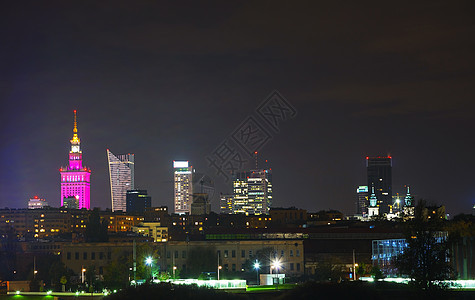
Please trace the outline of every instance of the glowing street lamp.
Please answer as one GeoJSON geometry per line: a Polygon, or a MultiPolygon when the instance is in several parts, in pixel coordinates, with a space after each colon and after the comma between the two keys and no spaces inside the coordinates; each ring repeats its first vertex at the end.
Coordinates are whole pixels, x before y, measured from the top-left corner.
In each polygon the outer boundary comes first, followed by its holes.
{"type": "Polygon", "coordinates": [[[220,279],[220,271],[222,268],[222,267],[220,264],[218,267],[217,278],[218,282],[220,279]]]}
{"type": "Polygon", "coordinates": [[[152,273],[153,258],[150,256],[145,259],[145,264],[149,266],[150,266],[151,277],[153,281],[153,271],[152,273]]]}
{"type": "Polygon", "coordinates": [[[86,270],[83,266],[81,270],[81,275],[82,283],[84,283],[85,279],[85,274],[86,270]]]}
{"type": "Polygon", "coordinates": [[[258,261],[257,262],[257,258],[254,264],[254,268],[256,271],[256,280],[258,286],[259,284],[259,271],[260,265],[258,261]]]}
{"type": "Polygon", "coordinates": [[[176,266],[173,266],[173,279],[177,279],[175,278],[175,274],[177,267],[176,266]]]}
{"type": "Polygon", "coordinates": [[[276,270],[275,272],[277,276],[276,276],[278,279],[278,271],[281,267],[281,263],[279,259],[274,259],[271,263],[271,275],[272,273],[272,268],[276,270]]]}

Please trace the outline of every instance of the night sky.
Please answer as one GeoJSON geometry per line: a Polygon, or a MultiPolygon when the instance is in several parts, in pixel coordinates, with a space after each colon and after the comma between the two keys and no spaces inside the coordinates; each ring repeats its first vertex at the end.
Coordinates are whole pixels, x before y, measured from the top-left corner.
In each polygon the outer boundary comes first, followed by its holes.
{"type": "MultiPolygon", "coordinates": [[[[278,90],[296,110],[296,115],[282,122],[259,152],[261,164],[266,159],[273,172],[274,206],[285,207],[295,206],[310,210],[337,209],[347,214],[354,213],[355,188],[366,183],[365,156],[390,154],[393,158],[393,192],[404,193],[404,185],[409,184],[417,199],[424,198],[436,204],[445,204],[449,214],[471,213],[475,200],[474,112],[475,108],[475,3],[471,1],[311,1],[307,2],[285,1],[205,1],[158,3],[154,1],[11,1],[0,8],[0,156],[2,160],[0,175],[0,207],[25,208],[30,197],[37,195],[58,207],[60,203],[59,168],[66,165],[72,132],[74,108],[78,110],[78,126],[85,165],[91,168],[91,207],[111,208],[106,148],[116,154],[135,153],[136,187],[149,190],[153,206],[166,205],[173,209],[172,160],[189,160],[195,168],[211,177],[218,193],[232,190],[208,164],[206,158],[250,116],[256,116],[256,109],[273,90],[278,90]]],[[[211,209],[218,211],[218,201],[214,197],[211,209]]]]}

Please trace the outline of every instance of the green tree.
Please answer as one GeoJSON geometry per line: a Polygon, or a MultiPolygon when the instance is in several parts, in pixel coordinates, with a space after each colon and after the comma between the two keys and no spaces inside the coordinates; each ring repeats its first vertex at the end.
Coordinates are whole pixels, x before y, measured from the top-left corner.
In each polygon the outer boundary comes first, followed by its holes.
{"type": "Polygon", "coordinates": [[[48,272],[51,286],[53,289],[58,291],[62,285],[66,285],[66,284],[69,280],[69,279],[74,273],[70,270],[68,270],[64,264],[60,261],[56,261],[51,264],[51,265],[48,272]],[[63,278],[63,276],[66,281],[66,283],[62,283],[63,278]]]}
{"type": "Polygon", "coordinates": [[[99,213],[97,210],[93,210],[90,215],[88,222],[86,225],[86,229],[85,234],[86,242],[108,242],[108,224],[106,219],[101,221],[99,213]]]}
{"type": "Polygon", "coordinates": [[[329,281],[339,281],[343,276],[344,278],[344,273],[342,269],[342,264],[340,260],[336,258],[331,258],[324,261],[318,263],[315,269],[315,275],[313,276],[316,281],[324,282],[329,281]]]}
{"type": "Polygon", "coordinates": [[[408,222],[408,226],[406,232],[406,239],[408,246],[403,253],[397,256],[395,260],[395,264],[400,274],[406,275],[413,279],[413,284],[417,287],[426,290],[442,287],[441,281],[453,278],[452,268],[449,262],[449,244],[447,240],[447,233],[444,229],[444,216],[438,215],[439,211],[435,209],[433,210],[436,214],[428,214],[428,211],[433,211],[427,209],[426,201],[420,200],[415,208],[415,218],[408,222]]]}
{"type": "Polygon", "coordinates": [[[371,265],[368,265],[364,263],[360,263],[356,269],[356,272],[359,277],[361,277],[365,276],[365,275],[370,273],[371,265]]]}
{"type": "Polygon", "coordinates": [[[66,277],[67,276],[63,276],[60,278],[60,282],[62,286],[62,292],[65,292],[65,286],[68,281],[66,277]]]}
{"type": "MultiPolygon", "coordinates": [[[[119,253],[115,252],[113,256],[118,258],[111,261],[104,269],[104,284],[108,287],[114,289],[120,289],[128,286],[130,281],[134,279],[133,268],[133,253],[124,251],[119,253]]],[[[137,244],[136,251],[136,280],[151,279],[151,273],[156,279],[160,274],[160,264],[159,266],[160,255],[152,243],[137,244]],[[152,257],[152,267],[148,266],[144,263],[147,257],[152,257]]]]}
{"type": "Polygon", "coordinates": [[[378,281],[384,278],[384,274],[383,273],[378,265],[376,265],[372,267],[370,273],[374,280],[378,281]]]}
{"type": "Polygon", "coordinates": [[[189,252],[186,263],[187,268],[186,275],[193,278],[198,278],[202,272],[216,272],[217,268],[217,253],[214,247],[193,247],[189,252]]]}
{"type": "Polygon", "coordinates": [[[127,252],[123,252],[115,256],[119,257],[111,261],[104,269],[104,283],[108,288],[113,289],[118,289],[126,287],[128,285],[129,273],[129,256],[127,252]]]}

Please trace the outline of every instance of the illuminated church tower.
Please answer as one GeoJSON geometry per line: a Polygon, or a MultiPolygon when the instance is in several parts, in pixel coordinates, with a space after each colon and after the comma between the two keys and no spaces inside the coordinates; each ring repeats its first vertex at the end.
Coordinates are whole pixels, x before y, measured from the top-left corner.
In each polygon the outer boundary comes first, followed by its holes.
{"type": "Polygon", "coordinates": [[[61,206],[64,206],[64,199],[74,197],[78,200],[78,207],[79,209],[83,208],[90,209],[90,180],[91,170],[86,167],[83,167],[82,162],[82,152],[80,148],[80,140],[77,133],[76,109],[74,112],[74,119],[73,138],[70,140],[71,144],[71,149],[69,153],[69,166],[65,168],[61,167],[60,171],[61,177],[61,206]]]}

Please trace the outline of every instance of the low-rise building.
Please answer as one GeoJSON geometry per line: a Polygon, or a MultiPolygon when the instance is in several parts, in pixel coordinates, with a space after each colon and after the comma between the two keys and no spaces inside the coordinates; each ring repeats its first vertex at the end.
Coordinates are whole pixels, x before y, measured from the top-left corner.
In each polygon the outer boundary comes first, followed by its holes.
{"type": "Polygon", "coordinates": [[[168,227],[165,227],[161,226],[160,222],[142,222],[135,226],[132,227],[132,231],[136,233],[145,236],[152,237],[154,242],[167,242],[168,240],[168,227]]]}

